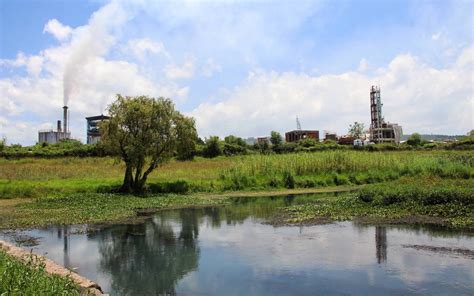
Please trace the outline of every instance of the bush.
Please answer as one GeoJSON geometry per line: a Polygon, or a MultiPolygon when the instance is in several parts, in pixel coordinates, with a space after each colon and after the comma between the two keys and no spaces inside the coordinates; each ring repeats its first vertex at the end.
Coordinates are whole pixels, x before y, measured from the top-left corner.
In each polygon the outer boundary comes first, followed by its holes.
{"type": "Polygon", "coordinates": [[[283,174],[283,182],[285,187],[289,189],[291,189],[295,188],[295,181],[294,177],[290,171],[285,171],[283,174]]]}
{"type": "Polygon", "coordinates": [[[272,177],[268,182],[268,186],[275,188],[279,187],[280,186],[280,182],[279,181],[276,177],[272,177]]]}
{"type": "Polygon", "coordinates": [[[408,202],[408,201],[427,206],[432,205],[448,204],[453,203],[460,204],[465,206],[474,204],[474,191],[470,189],[460,186],[439,184],[435,185],[405,184],[397,184],[392,187],[379,185],[366,187],[357,193],[357,198],[364,202],[373,202],[384,206],[394,204],[408,202]]]}
{"type": "Polygon", "coordinates": [[[220,145],[220,141],[218,136],[212,136],[208,139],[207,139],[204,147],[202,151],[203,156],[209,158],[213,158],[222,155],[222,149],[220,145]]]}
{"type": "Polygon", "coordinates": [[[350,184],[349,178],[347,176],[338,174],[335,174],[333,178],[334,184],[339,186],[340,185],[345,185],[350,184]]]}
{"type": "Polygon", "coordinates": [[[408,138],[407,143],[408,145],[413,146],[419,146],[421,144],[422,140],[421,135],[417,133],[414,133],[408,138]]]}
{"type": "Polygon", "coordinates": [[[296,185],[301,188],[314,188],[316,186],[316,182],[314,180],[310,179],[304,179],[296,181],[296,185]]]}
{"type": "Polygon", "coordinates": [[[185,181],[183,180],[179,180],[174,182],[156,183],[150,183],[148,186],[148,190],[152,193],[170,193],[181,194],[185,194],[189,192],[190,188],[189,184],[185,181]]]}

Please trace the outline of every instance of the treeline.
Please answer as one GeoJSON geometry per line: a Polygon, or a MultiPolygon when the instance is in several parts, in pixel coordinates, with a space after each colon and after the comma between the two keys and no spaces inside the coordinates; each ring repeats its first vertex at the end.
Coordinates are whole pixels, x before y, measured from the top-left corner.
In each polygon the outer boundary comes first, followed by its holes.
{"type": "MultiPolygon", "coordinates": [[[[450,143],[443,143],[431,142],[424,140],[418,135],[414,134],[404,143],[399,145],[389,144],[378,144],[359,147],[355,147],[351,145],[341,145],[336,142],[331,140],[321,141],[317,141],[313,139],[305,139],[295,143],[284,142],[280,134],[273,131],[268,141],[257,142],[252,145],[247,144],[242,138],[236,136],[230,135],[222,139],[216,136],[212,136],[204,140],[196,138],[193,144],[187,143],[186,149],[178,149],[175,153],[175,157],[179,160],[189,160],[197,156],[208,158],[213,158],[219,156],[248,155],[255,154],[280,154],[304,152],[312,152],[334,150],[393,151],[414,150],[474,150],[474,135],[464,137],[462,140],[450,143]]],[[[18,144],[6,145],[4,141],[0,141],[0,157],[13,158],[33,157],[48,158],[71,156],[76,157],[93,157],[114,156],[99,144],[83,144],[79,141],[75,140],[63,140],[56,144],[51,144],[43,143],[32,146],[23,146],[18,144]]]]}
{"type": "Polygon", "coordinates": [[[0,156],[9,158],[37,157],[42,158],[50,158],[70,156],[79,157],[100,157],[108,155],[104,149],[100,145],[94,144],[90,145],[81,143],[80,141],[74,140],[64,140],[54,144],[42,143],[31,146],[23,146],[19,144],[15,144],[7,146],[3,143],[0,144],[0,156]]]}
{"type": "Polygon", "coordinates": [[[312,152],[334,150],[352,150],[375,151],[393,151],[416,150],[435,150],[439,149],[448,150],[474,150],[474,135],[468,136],[458,142],[446,143],[432,142],[424,140],[418,135],[414,134],[404,143],[399,145],[391,144],[377,144],[358,147],[351,145],[342,145],[332,140],[318,141],[311,139],[305,139],[298,142],[284,142],[280,134],[276,132],[272,132],[268,141],[257,142],[253,145],[249,145],[241,138],[234,136],[228,136],[222,139],[216,136],[212,136],[204,141],[200,139],[197,146],[195,155],[204,157],[211,158],[223,155],[225,156],[255,154],[270,154],[274,153],[279,154],[305,152],[312,152]]]}

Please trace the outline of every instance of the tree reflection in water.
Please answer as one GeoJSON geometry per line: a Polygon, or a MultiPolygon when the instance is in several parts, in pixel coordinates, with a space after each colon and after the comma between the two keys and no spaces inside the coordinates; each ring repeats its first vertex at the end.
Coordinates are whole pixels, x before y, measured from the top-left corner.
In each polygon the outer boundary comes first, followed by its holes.
{"type": "Polygon", "coordinates": [[[387,261],[387,240],[386,227],[376,226],[375,229],[375,235],[376,251],[377,263],[379,264],[387,261]]]}
{"type": "Polygon", "coordinates": [[[110,275],[112,294],[123,295],[176,295],[175,287],[178,281],[188,273],[196,269],[198,265],[199,253],[199,248],[196,241],[198,237],[199,219],[197,211],[179,211],[179,217],[170,217],[165,214],[159,215],[143,224],[133,225],[124,225],[99,232],[99,251],[101,255],[100,266],[103,271],[110,275]],[[180,224],[181,228],[179,233],[172,227],[180,224]]]}

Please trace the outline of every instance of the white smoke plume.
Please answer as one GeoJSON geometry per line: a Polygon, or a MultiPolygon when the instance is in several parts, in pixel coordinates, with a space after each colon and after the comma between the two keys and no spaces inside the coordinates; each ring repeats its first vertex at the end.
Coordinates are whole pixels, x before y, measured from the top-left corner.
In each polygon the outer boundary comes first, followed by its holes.
{"type": "Polygon", "coordinates": [[[91,16],[89,23],[85,26],[76,28],[73,33],[69,47],[68,54],[64,67],[63,82],[63,94],[64,106],[68,105],[70,99],[79,88],[80,84],[81,71],[86,64],[92,60],[102,57],[107,54],[110,48],[115,44],[116,40],[113,36],[116,36],[123,24],[131,18],[131,14],[127,12],[123,5],[119,5],[115,0],[100,9],[91,16]]]}

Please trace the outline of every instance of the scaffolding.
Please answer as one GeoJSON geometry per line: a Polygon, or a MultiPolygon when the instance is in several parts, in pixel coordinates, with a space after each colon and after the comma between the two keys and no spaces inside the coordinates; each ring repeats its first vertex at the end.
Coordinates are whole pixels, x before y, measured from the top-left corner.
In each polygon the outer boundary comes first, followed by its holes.
{"type": "Polygon", "coordinates": [[[382,107],[380,87],[376,86],[371,86],[370,93],[370,106],[371,114],[370,137],[372,142],[377,143],[390,143],[399,144],[401,139],[402,133],[402,128],[397,124],[386,123],[382,115],[382,107]]]}

